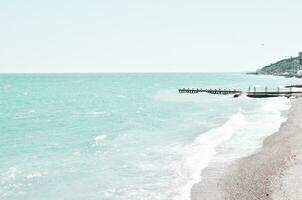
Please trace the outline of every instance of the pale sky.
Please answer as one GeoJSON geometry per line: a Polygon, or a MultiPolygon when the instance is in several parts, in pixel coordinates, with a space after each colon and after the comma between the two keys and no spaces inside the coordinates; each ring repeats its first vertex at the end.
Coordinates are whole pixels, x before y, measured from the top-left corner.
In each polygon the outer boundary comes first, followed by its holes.
{"type": "Polygon", "coordinates": [[[0,73],[23,72],[182,72],[253,71],[258,68],[288,56],[296,56],[302,49],[302,0],[169,0],[35,0],[0,0],[0,73]]]}

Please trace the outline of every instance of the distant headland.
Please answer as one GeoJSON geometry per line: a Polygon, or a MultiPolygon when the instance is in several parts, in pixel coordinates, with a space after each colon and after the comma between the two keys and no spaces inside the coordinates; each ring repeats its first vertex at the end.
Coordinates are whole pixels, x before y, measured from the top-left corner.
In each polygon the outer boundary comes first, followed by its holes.
{"type": "Polygon", "coordinates": [[[300,52],[298,56],[285,59],[279,61],[270,65],[264,67],[256,71],[257,72],[248,73],[246,74],[265,75],[273,75],[277,76],[294,77],[302,78],[302,52],[300,52]]]}

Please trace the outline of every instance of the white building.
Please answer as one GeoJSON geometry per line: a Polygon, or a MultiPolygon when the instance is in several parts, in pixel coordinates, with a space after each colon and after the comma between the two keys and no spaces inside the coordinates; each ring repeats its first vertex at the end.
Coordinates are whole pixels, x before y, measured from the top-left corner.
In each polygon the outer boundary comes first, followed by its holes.
{"type": "Polygon", "coordinates": [[[302,76],[302,70],[298,70],[297,73],[298,76],[302,76]]]}

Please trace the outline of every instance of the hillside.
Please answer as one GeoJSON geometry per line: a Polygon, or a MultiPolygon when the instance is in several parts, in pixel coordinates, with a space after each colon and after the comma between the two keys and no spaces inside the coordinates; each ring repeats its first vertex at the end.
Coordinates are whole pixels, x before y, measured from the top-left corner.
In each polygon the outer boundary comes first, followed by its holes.
{"type": "Polygon", "coordinates": [[[292,57],[294,58],[284,59],[282,60],[272,64],[268,66],[266,66],[258,70],[257,69],[257,74],[273,75],[284,76],[296,76],[298,71],[301,70],[302,70],[302,65],[299,64],[299,57],[292,57]]]}

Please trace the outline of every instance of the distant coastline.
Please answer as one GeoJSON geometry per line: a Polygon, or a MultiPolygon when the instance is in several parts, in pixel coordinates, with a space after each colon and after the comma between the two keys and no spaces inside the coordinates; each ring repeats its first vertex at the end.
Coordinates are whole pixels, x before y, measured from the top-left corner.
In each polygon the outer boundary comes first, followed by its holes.
{"type": "Polygon", "coordinates": [[[293,57],[281,60],[257,70],[256,72],[248,72],[245,74],[252,75],[267,75],[282,76],[286,77],[291,78],[291,77],[302,78],[302,52],[300,52],[298,57],[293,57]]]}

